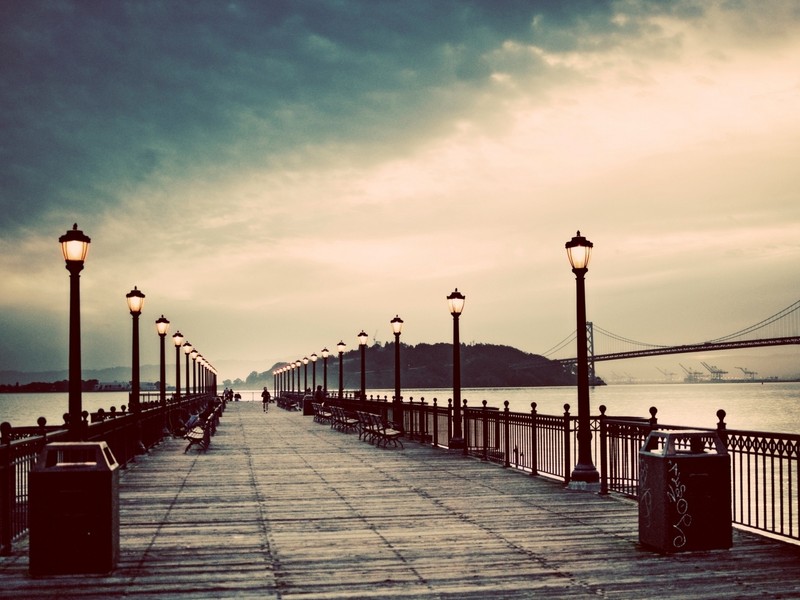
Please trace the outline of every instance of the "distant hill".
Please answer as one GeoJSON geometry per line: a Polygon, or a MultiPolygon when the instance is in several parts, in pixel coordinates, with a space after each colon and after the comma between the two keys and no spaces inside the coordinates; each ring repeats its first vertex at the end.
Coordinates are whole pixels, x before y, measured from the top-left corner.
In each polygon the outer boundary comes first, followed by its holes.
{"type": "MultiPolygon", "coordinates": [[[[23,385],[35,382],[54,382],[68,380],[68,370],[57,371],[26,372],[7,370],[0,372],[0,385],[23,385]]],[[[104,383],[117,382],[128,383],[131,379],[131,366],[126,367],[116,367],[92,370],[82,370],[82,380],[97,380],[104,383]]],[[[156,365],[141,365],[140,370],[140,378],[142,382],[157,382],[160,378],[160,367],[156,365]]],[[[171,381],[168,376],[167,381],[171,381]]]]}
{"type": "MultiPolygon", "coordinates": [[[[526,387],[575,385],[575,377],[558,363],[538,355],[530,354],[509,346],[486,344],[462,345],[461,356],[462,387],[526,387]]],[[[452,344],[439,343],[410,346],[401,344],[401,383],[403,388],[444,388],[452,386],[452,344]]],[[[368,389],[390,389],[394,387],[394,342],[388,342],[384,345],[376,344],[366,349],[366,384],[368,389]]],[[[345,389],[357,389],[360,385],[360,350],[351,350],[343,355],[345,389]]],[[[246,379],[226,380],[222,385],[255,388],[265,386],[272,387],[272,371],[285,365],[279,362],[265,372],[251,372],[246,379]]],[[[332,355],[328,363],[328,389],[338,387],[338,355],[332,355]]],[[[317,382],[322,380],[322,362],[317,362],[317,382]]],[[[313,368],[309,365],[309,380],[313,368]]]]}

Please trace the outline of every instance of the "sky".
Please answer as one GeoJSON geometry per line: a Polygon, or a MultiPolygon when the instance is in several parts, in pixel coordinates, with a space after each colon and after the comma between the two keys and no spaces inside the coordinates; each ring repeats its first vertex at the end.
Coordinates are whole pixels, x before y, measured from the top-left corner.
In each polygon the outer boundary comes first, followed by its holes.
{"type": "MultiPolygon", "coordinates": [[[[452,341],[446,296],[456,288],[467,296],[459,327],[462,341],[508,345],[541,354],[575,330],[575,283],[563,246],[578,230],[595,245],[586,278],[587,318],[606,330],[637,340],[668,345],[710,340],[753,324],[799,300],[800,5],[790,0],[562,1],[469,0],[59,1],[6,0],[0,11],[0,370],[42,371],[68,368],[69,279],[57,239],[75,224],[92,239],[81,281],[82,361],[84,370],[131,364],[131,322],[124,296],[135,286],[147,295],[140,323],[142,365],[159,363],[155,319],[164,314],[219,372],[219,380],[240,377],[344,343],[354,349],[361,329],[380,344],[393,340],[389,320],[402,316],[404,344],[452,341]]],[[[598,365],[599,374],[649,378],[706,360],[782,376],[800,373],[797,347],[598,365]]]]}

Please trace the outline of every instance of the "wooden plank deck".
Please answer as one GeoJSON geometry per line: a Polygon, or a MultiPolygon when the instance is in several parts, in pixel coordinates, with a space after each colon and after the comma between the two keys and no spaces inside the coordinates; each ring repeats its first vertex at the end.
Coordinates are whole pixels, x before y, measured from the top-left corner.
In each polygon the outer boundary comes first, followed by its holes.
{"type": "Polygon", "coordinates": [[[453,453],[407,442],[405,449],[379,449],[296,413],[273,408],[265,416],[259,403],[230,403],[207,454],[193,449],[183,455],[184,440],[168,440],[122,473],[120,488],[121,557],[113,574],[30,578],[26,542],[17,545],[12,556],[0,558],[0,596],[19,598],[106,598],[124,596],[143,598],[539,598],[800,598],[800,548],[735,530],[733,549],[663,556],[638,546],[637,506],[631,501],[565,490],[559,485],[453,453]]]}

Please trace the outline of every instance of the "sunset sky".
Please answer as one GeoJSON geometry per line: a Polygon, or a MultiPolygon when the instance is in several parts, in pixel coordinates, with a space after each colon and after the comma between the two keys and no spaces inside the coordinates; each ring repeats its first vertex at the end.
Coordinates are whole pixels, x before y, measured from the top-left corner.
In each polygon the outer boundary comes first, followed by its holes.
{"type": "MultiPolygon", "coordinates": [[[[759,321],[800,299],[800,4],[791,0],[713,1],[316,0],[115,2],[7,0],[0,5],[0,370],[37,371],[67,369],[69,280],[57,240],[75,222],[93,240],[81,279],[83,368],[130,365],[131,320],[124,297],[135,285],[147,295],[142,318],[142,364],[158,363],[158,340],[153,323],[163,313],[227,379],[239,377],[346,342],[353,349],[362,329],[381,343],[392,339],[389,321],[398,313],[405,322],[402,340],[410,344],[451,341],[452,323],[445,298],[456,287],[466,295],[461,341],[505,344],[541,354],[575,330],[575,283],[563,246],[578,230],[595,244],[586,283],[588,319],[627,338],[660,344],[691,343],[716,338],[759,321]]],[[[800,349],[788,348],[601,365],[598,372],[658,379],[657,366],[673,371],[705,359],[735,372],[735,364],[769,375],[800,375],[800,349]]]]}

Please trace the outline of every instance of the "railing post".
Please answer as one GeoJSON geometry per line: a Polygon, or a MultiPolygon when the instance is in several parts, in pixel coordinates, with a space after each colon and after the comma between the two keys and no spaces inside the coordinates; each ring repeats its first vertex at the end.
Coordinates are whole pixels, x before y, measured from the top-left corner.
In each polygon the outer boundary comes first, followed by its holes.
{"type": "Polygon", "coordinates": [[[413,397],[409,397],[409,406],[408,410],[409,418],[409,426],[410,424],[408,435],[409,440],[414,440],[414,429],[415,421],[414,408],[414,404],[413,397]]]}
{"type": "Polygon", "coordinates": [[[434,397],[433,402],[433,433],[432,444],[434,447],[438,446],[438,413],[437,398],[434,397]]]}
{"type": "Polygon", "coordinates": [[[531,402],[531,476],[538,476],[538,439],[536,402],[531,402]]]}
{"type": "Polygon", "coordinates": [[[504,465],[503,463],[504,468],[510,467],[510,434],[509,411],[509,402],[507,399],[504,403],[504,465]]]}
{"type": "Polygon", "coordinates": [[[600,495],[608,495],[608,441],[606,417],[606,412],[607,408],[604,404],[599,407],[600,415],[599,419],[600,439],[600,495]]]}
{"type": "Polygon", "coordinates": [[[487,400],[482,400],[482,438],[483,436],[482,445],[482,460],[484,461],[488,460],[488,421],[487,400]]]}
{"type": "Polygon", "coordinates": [[[656,429],[658,420],[656,416],[658,411],[656,407],[650,407],[649,409],[650,417],[648,421],[649,431],[656,429]]]}
{"type": "Polygon", "coordinates": [[[447,447],[449,448],[453,433],[453,423],[452,414],[453,416],[452,398],[448,398],[447,421],[448,426],[447,437],[447,447]]]}
{"type": "Polygon", "coordinates": [[[0,555],[7,556],[11,554],[13,512],[15,500],[15,473],[11,445],[11,436],[12,426],[7,422],[3,422],[0,426],[0,445],[2,443],[0,461],[0,555]]]}
{"type": "Polygon", "coordinates": [[[420,441],[422,444],[426,443],[427,429],[427,406],[424,397],[421,397],[420,410],[420,424],[419,422],[420,441]]]}
{"type": "Polygon", "coordinates": [[[469,454],[469,422],[467,414],[467,399],[464,399],[461,414],[462,412],[462,432],[464,441],[464,445],[462,453],[466,456],[469,454]]]}
{"type": "Polygon", "coordinates": [[[564,404],[564,476],[565,484],[569,484],[570,480],[571,468],[572,463],[571,456],[571,434],[569,404],[564,404]]]}
{"type": "Polygon", "coordinates": [[[718,418],[717,428],[717,432],[724,446],[727,448],[727,426],[724,420],[726,416],[726,410],[720,409],[715,413],[718,418]]]}

